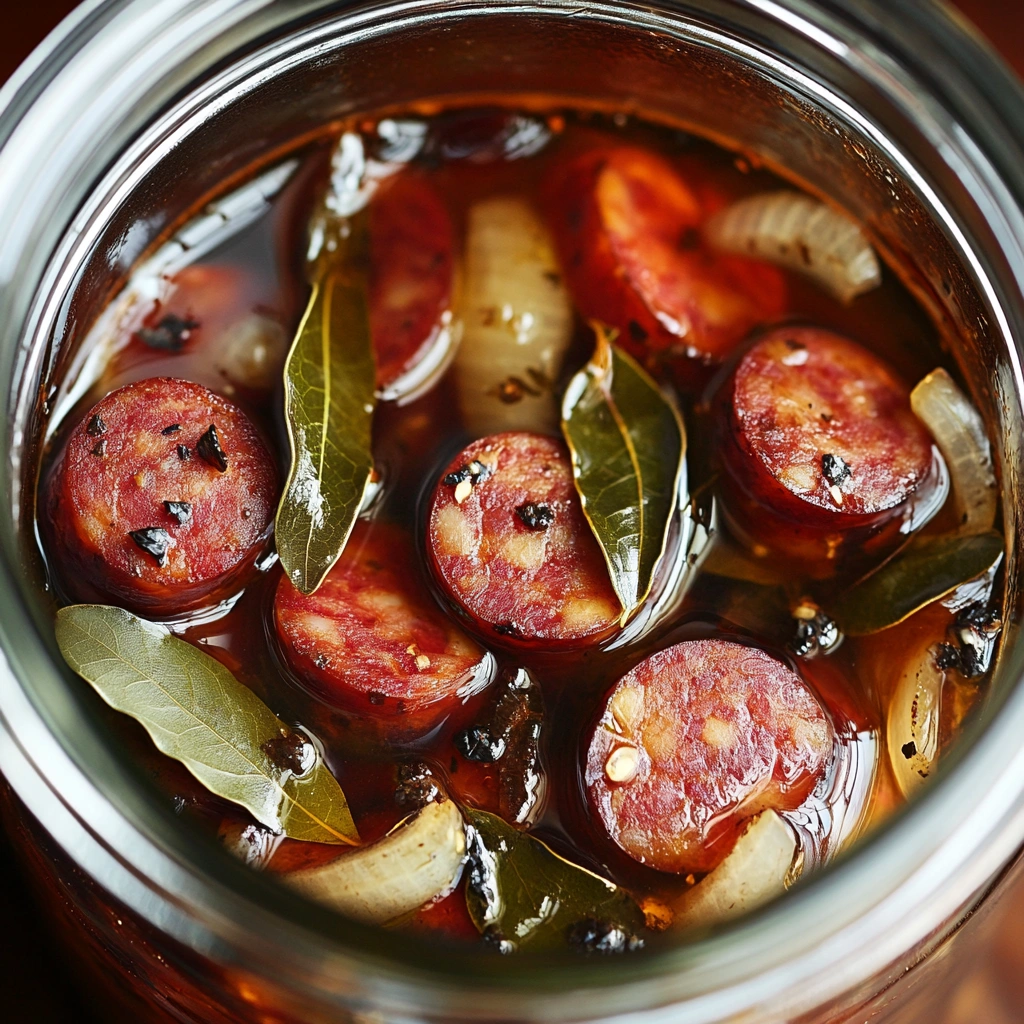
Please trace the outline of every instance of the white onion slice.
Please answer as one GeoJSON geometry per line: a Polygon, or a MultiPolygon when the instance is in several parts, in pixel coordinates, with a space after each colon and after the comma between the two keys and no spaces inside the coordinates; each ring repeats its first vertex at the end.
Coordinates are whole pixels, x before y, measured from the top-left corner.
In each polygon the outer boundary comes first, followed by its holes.
{"type": "Polygon", "coordinates": [[[712,217],[705,227],[706,237],[712,246],[722,251],[762,259],[808,276],[841,301],[848,302],[857,296],[878,286],[881,280],[879,261],[862,227],[850,217],[803,193],[786,190],[758,194],[736,201],[712,217]]]}
{"type": "Polygon", "coordinates": [[[459,310],[464,332],[454,364],[460,407],[467,430],[479,436],[509,429],[558,430],[558,409],[553,389],[574,329],[572,305],[564,285],[549,234],[529,203],[514,197],[495,197],[475,204],[469,211],[464,284],[459,310]]]}
{"type": "Polygon", "coordinates": [[[685,894],[675,908],[675,927],[690,927],[709,924],[740,915],[782,893],[791,881],[796,850],[795,834],[776,812],[767,809],[752,819],[726,858],[692,889],[685,894]]]}
{"type": "Polygon", "coordinates": [[[937,759],[939,751],[939,731],[942,689],[945,673],[936,666],[933,637],[913,649],[907,659],[890,701],[887,722],[887,748],[894,776],[902,793],[909,797],[927,781],[937,759]]]}
{"type": "Polygon", "coordinates": [[[387,923],[447,894],[458,881],[465,854],[466,842],[462,815],[452,800],[431,803],[400,823],[382,839],[344,854],[325,865],[281,875],[282,881],[309,898],[327,905],[349,916],[368,923],[387,923]]]}
{"type": "Polygon", "coordinates": [[[911,393],[910,401],[913,411],[931,432],[947,464],[961,531],[968,533],[984,532],[992,527],[996,516],[998,497],[990,447],[983,420],[968,398],[952,379],[945,369],[938,368],[921,380],[911,393]]]}

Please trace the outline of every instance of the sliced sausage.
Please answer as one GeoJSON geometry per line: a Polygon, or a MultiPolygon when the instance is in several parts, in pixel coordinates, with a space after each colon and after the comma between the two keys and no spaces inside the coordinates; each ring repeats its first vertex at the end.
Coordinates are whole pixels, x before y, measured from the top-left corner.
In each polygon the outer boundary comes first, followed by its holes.
{"type": "Polygon", "coordinates": [[[286,661],[315,696],[332,707],[378,724],[378,734],[395,741],[422,735],[455,711],[491,680],[493,659],[457,628],[433,601],[415,574],[416,555],[410,540],[399,527],[359,521],[341,558],[315,593],[306,596],[283,576],[275,596],[275,625],[286,661]]]}
{"type": "Polygon", "coordinates": [[[451,348],[450,307],[452,297],[454,236],[452,223],[442,199],[426,181],[415,174],[402,174],[385,183],[370,205],[370,243],[371,251],[370,316],[379,388],[385,398],[408,398],[422,390],[444,364],[451,348]]]}
{"type": "Polygon", "coordinates": [[[102,399],[72,431],[49,485],[49,518],[58,554],[53,563],[73,595],[89,599],[102,594],[141,611],[172,615],[223,595],[227,588],[238,586],[266,547],[277,497],[277,475],[273,459],[252,423],[239,408],[197,384],[171,378],[151,378],[125,386],[102,399]]]}
{"type": "Polygon", "coordinates": [[[478,440],[462,451],[443,472],[432,497],[428,527],[428,549],[435,575],[448,598],[487,639],[513,646],[571,647],[602,639],[613,630],[621,612],[600,551],[587,523],[574,487],[570,458],[564,445],[550,436],[510,431],[478,440]]]}
{"type": "Polygon", "coordinates": [[[726,510],[737,531],[749,541],[786,555],[834,562],[870,539],[875,552],[896,535],[908,517],[921,518],[924,508],[940,498],[945,474],[929,434],[910,409],[907,389],[883,361],[857,344],[827,330],[793,326],[770,331],[744,355],[725,391],[726,434],[721,447],[725,472],[726,510]]]}
{"type": "Polygon", "coordinates": [[[729,851],[745,821],[766,808],[780,811],[799,807],[826,772],[833,752],[834,732],[820,704],[798,675],[763,651],[722,639],[686,641],[650,656],[625,675],[610,692],[586,753],[585,780],[592,806],[615,843],[633,859],[664,872],[700,873],[712,870],[729,851]]]}
{"type": "Polygon", "coordinates": [[[681,386],[696,386],[708,376],[707,366],[719,363],[754,325],[780,316],[786,305],[785,279],[778,270],[762,262],[712,253],[703,243],[700,230],[708,205],[666,159],[633,146],[591,151],[555,171],[546,188],[546,202],[570,289],[582,314],[619,328],[620,342],[653,371],[669,362],[681,386]]]}

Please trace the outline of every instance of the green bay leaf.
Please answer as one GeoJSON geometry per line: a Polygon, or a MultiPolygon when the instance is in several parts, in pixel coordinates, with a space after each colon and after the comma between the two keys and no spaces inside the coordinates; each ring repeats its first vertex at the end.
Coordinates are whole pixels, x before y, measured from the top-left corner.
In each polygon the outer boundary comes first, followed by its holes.
{"type": "Polygon", "coordinates": [[[537,951],[567,950],[569,928],[589,918],[621,928],[627,936],[638,936],[645,925],[644,914],[630,894],[598,875],[559,856],[538,839],[507,824],[500,817],[484,811],[464,808],[464,816],[472,828],[468,838],[470,869],[466,892],[467,906],[472,920],[481,933],[495,934],[515,948],[537,951]]]}
{"type": "Polygon", "coordinates": [[[59,649],[70,667],[89,683],[111,707],[140,721],[160,751],[181,762],[212,793],[243,806],[261,823],[294,839],[335,844],[356,844],[360,840],[343,791],[320,757],[301,777],[277,766],[262,746],[291,731],[250,689],[239,682],[220,662],[170,633],[165,627],[140,618],[120,608],[100,605],[74,605],[58,610],[55,629],[59,649]]]}
{"type": "Polygon", "coordinates": [[[917,538],[898,554],[845,592],[829,610],[843,633],[854,636],[876,633],[902,622],[915,612],[992,569],[1003,556],[1005,545],[1002,535],[995,530],[977,534],[957,534],[917,538]]]}
{"type": "Polygon", "coordinates": [[[330,262],[320,261],[309,302],[286,360],[284,371],[285,413],[291,452],[289,475],[276,516],[276,544],[284,570],[295,585],[306,594],[315,591],[340,556],[354,526],[373,472],[371,436],[375,394],[375,366],[369,321],[365,213],[353,219],[347,242],[330,262]]]}
{"type": "Polygon", "coordinates": [[[649,593],[657,566],[664,553],[669,527],[678,502],[685,466],[685,429],[675,406],[632,358],[613,346],[607,330],[595,323],[596,345],[592,360],[569,383],[562,407],[562,429],[571,453],[577,490],[587,519],[605,557],[613,586],[623,608],[623,622],[637,609],[649,593]]]}

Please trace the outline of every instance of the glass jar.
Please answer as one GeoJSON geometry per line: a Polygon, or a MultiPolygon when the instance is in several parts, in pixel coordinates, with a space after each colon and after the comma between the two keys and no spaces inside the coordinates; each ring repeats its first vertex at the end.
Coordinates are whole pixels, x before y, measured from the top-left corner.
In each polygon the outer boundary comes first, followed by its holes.
{"type": "Polygon", "coordinates": [[[642,1013],[650,1022],[937,1020],[955,979],[981,958],[1024,831],[1024,708],[1019,567],[1024,311],[1024,95],[996,59],[940,6],[868,0],[661,0],[644,4],[555,0],[392,0],[368,5],[299,0],[115,0],[85,5],[55,32],[0,93],[0,377],[8,399],[0,436],[5,504],[0,514],[0,767],[9,783],[5,814],[49,908],[107,1005],[146,1020],[304,1022],[348,1020],[587,1020],[642,1013]],[[1008,544],[1005,640],[987,701],[971,728],[918,801],[775,906],[657,953],[626,959],[502,958],[346,922],[255,875],[176,822],[126,760],[58,655],[33,540],[34,474],[56,380],[81,337],[140,257],[237,173],[280,156],[347,114],[465,95],[618,109],[709,135],[840,201],[869,225],[942,329],[997,442],[1008,544]]]}

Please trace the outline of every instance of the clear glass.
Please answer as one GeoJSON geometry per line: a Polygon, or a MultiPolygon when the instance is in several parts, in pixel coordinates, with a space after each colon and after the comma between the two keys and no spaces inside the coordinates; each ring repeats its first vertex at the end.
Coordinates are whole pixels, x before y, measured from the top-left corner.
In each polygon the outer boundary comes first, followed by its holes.
{"type": "Polygon", "coordinates": [[[7,811],[54,914],[66,920],[93,978],[137,1016],[182,1021],[328,1021],[373,1015],[385,1019],[585,1020],[643,1012],[647,1021],[843,1021],[885,1008],[890,1020],[929,1020],[953,979],[948,964],[977,958],[1001,880],[1024,837],[1024,704],[1017,543],[1021,528],[1022,338],[1024,334],[1024,96],[992,55],[935,4],[890,6],[885,0],[696,0],[674,3],[434,0],[365,4],[294,0],[138,0],[85,4],[0,92],[0,375],[8,397],[0,435],[5,506],[0,515],[0,766],[13,791],[7,811]],[[619,960],[500,958],[358,926],[285,893],[184,829],[152,799],[59,661],[32,547],[33,469],[53,384],[78,340],[140,255],[235,173],[276,156],[348,114],[448,96],[544,98],[627,109],[740,146],[809,187],[835,196],[870,224],[944,331],[997,440],[1009,550],[1005,639],[990,697],[971,735],[919,800],[845,858],[758,915],[648,956],[619,960]]]}

